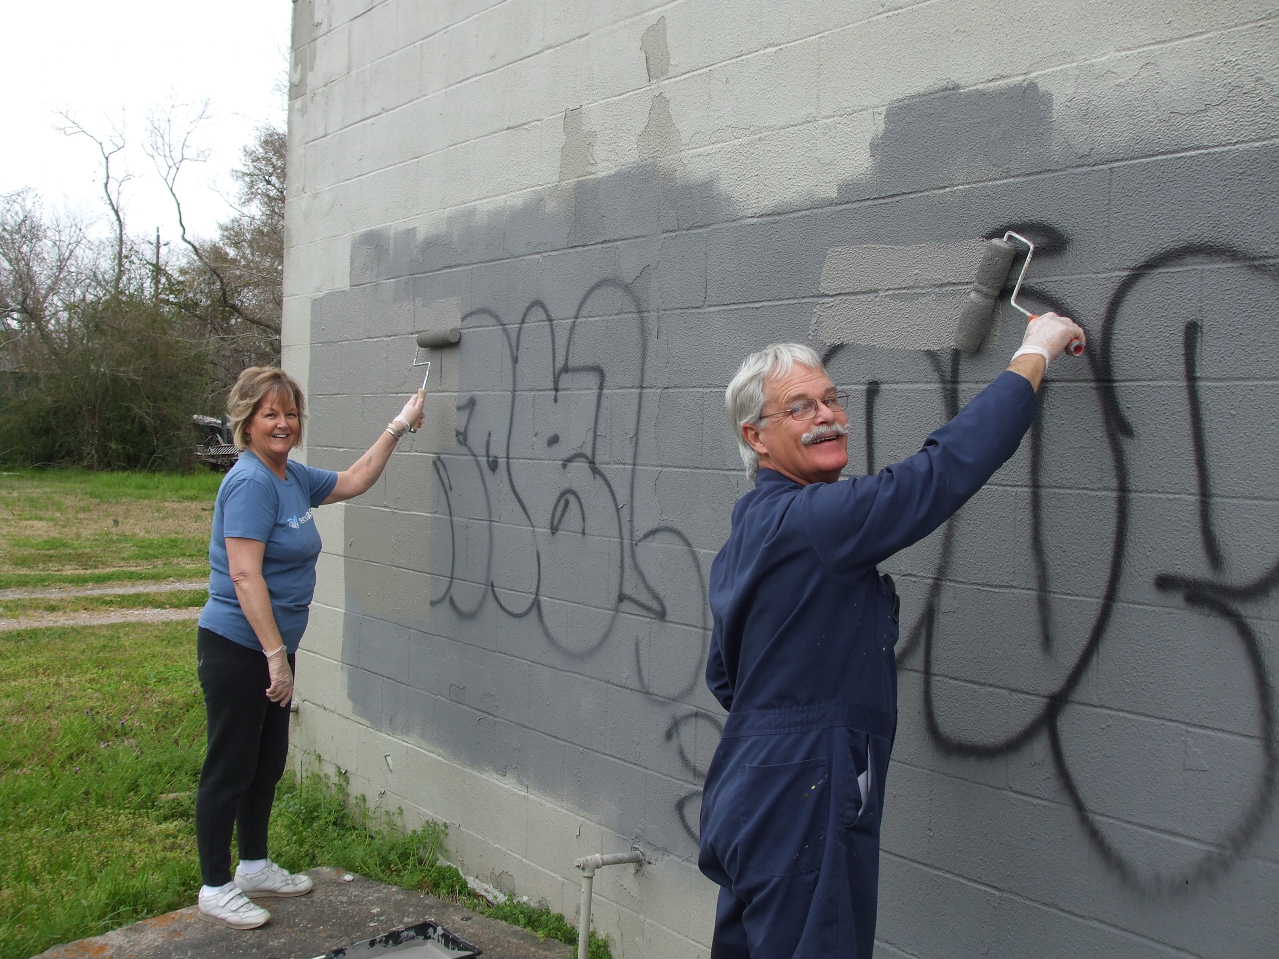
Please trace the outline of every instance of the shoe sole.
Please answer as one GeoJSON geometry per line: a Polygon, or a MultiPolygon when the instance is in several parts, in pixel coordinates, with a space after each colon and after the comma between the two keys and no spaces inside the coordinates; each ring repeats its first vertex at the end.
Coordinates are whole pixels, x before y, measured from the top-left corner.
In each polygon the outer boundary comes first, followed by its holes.
{"type": "Polygon", "coordinates": [[[197,907],[198,916],[202,920],[206,922],[239,930],[249,930],[259,928],[270,921],[270,915],[259,922],[245,923],[239,923],[207,913],[197,907]]]}
{"type": "Polygon", "coordinates": [[[270,890],[255,890],[251,891],[243,889],[240,890],[249,900],[262,899],[299,897],[309,894],[314,891],[314,886],[305,890],[293,892],[270,890]]]}

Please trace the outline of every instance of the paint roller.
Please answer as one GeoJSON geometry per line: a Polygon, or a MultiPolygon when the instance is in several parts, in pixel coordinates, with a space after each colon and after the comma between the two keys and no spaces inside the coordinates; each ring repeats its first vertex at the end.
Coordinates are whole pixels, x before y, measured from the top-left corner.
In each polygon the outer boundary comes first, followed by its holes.
{"type": "MultiPolygon", "coordinates": [[[[420,395],[424,396],[431,365],[430,359],[424,357],[424,351],[457,345],[461,338],[461,329],[455,326],[439,330],[424,331],[417,334],[415,355],[411,365],[414,368],[424,368],[424,374],[422,384],[418,391],[420,395]]],[[[425,357],[429,357],[430,353],[426,353],[425,357]]]]}
{"type": "MultiPolygon", "coordinates": [[[[977,270],[977,275],[958,312],[955,346],[966,353],[975,353],[980,349],[992,325],[998,297],[1004,286],[1018,249],[1010,240],[1015,240],[1026,246],[1026,255],[1009,301],[1012,306],[1032,321],[1037,316],[1016,301],[1034,252],[1034,245],[1028,238],[1009,230],[1001,239],[988,240],[977,270]]],[[[1084,348],[1083,341],[1075,340],[1068,346],[1067,351],[1074,356],[1082,355],[1084,348]]]]}

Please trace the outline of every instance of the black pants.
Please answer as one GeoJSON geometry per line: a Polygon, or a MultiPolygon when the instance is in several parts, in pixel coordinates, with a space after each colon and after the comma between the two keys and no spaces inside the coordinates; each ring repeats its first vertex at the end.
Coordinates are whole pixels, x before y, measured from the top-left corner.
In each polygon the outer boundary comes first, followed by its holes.
{"type": "MultiPolygon", "coordinates": [[[[249,649],[205,628],[198,629],[198,673],[205,699],[207,720],[207,753],[202,770],[196,806],[196,828],[203,884],[219,887],[231,881],[231,842],[233,827],[237,827],[240,859],[265,859],[268,854],[268,828],[276,786],[284,771],[288,748],[290,710],[267,699],[265,692],[270,683],[266,658],[260,650],[249,649]]],[[[291,669],[295,658],[288,656],[291,669]]]]}

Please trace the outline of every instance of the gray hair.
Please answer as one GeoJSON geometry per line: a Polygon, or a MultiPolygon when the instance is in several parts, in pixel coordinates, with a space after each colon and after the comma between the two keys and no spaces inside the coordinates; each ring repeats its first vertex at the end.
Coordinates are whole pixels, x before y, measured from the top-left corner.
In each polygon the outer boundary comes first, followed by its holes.
{"type": "Polygon", "coordinates": [[[821,370],[825,368],[814,348],[798,343],[773,343],[746,357],[726,389],[725,396],[726,410],[736,438],[741,458],[750,478],[755,479],[758,466],[758,455],[745,441],[742,428],[749,423],[758,422],[764,408],[766,383],[770,378],[787,375],[795,365],[821,370]]]}

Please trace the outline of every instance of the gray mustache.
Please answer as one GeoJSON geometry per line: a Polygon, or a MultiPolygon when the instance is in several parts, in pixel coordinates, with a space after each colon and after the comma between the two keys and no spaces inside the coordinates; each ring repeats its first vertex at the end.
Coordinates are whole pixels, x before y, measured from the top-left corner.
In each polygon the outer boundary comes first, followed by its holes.
{"type": "Polygon", "coordinates": [[[811,445],[832,435],[839,436],[847,436],[848,430],[846,426],[839,424],[823,424],[802,435],[801,439],[802,445],[811,445]]]}

